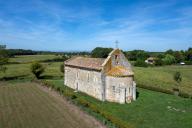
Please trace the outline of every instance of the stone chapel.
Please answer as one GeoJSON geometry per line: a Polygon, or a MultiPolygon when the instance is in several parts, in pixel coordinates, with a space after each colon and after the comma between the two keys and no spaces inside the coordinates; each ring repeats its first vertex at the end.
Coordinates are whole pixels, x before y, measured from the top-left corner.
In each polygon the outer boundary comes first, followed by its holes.
{"type": "Polygon", "coordinates": [[[115,49],[110,53],[106,59],[102,58],[98,58],[78,57],[73,57],[70,59],[64,62],[65,72],[64,84],[69,87],[75,89],[76,91],[80,91],[85,93],[98,99],[104,101],[117,102],[122,104],[125,103],[129,103],[132,101],[136,100],[136,84],[134,80],[134,74],[132,70],[131,65],[126,58],[121,50],[117,48],[118,49],[115,49]]]}

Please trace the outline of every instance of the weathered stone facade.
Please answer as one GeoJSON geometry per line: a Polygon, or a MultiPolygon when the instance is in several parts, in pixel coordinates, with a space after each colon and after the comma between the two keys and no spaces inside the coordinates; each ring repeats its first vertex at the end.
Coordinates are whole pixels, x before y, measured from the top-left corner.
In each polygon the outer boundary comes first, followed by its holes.
{"type": "Polygon", "coordinates": [[[107,101],[122,103],[129,103],[133,100],[136,100],[136,85],[134,81],[134,75],[132,71],[130,63],[128,61],[124,55],[119,49],[114,49],[109,55],[106,59],[96,58],[77,57],[69,59],[70,60],[65,61],[65,77],[64,84],[78,91],[84,92],[100,100],[107,101]]]}

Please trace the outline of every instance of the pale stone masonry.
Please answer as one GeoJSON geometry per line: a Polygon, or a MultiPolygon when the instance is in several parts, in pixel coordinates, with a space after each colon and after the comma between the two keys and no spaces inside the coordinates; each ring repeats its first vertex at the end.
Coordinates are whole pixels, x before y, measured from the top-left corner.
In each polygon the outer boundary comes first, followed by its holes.
{"type": "Polygon", "coordinates": [[[75,89],[76,91],[80,91],[92,96],[100,100],[104,101],[106,100],[112,102],[125,103],[129,103],[133,100],[136,100],[136,84],[134,81],[134,74],[132,70],[131,65],[126,58],[122,52],[118,49],[114,49],[109,55],[106,59],[100,58],[77,57],[74,57],[64,62],[65,64],[65,75],[64,84],[69,87],[75,89]]]}

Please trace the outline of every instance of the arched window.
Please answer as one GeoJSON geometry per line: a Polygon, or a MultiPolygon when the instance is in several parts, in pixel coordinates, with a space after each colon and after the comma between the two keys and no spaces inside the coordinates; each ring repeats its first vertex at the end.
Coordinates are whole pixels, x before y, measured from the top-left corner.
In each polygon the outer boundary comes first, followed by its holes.
{"type": "Polygon", "coordinates": [[[115,55],[115,62],[117,66],[119,63],[119,56],[117,55],[115,55]]]}

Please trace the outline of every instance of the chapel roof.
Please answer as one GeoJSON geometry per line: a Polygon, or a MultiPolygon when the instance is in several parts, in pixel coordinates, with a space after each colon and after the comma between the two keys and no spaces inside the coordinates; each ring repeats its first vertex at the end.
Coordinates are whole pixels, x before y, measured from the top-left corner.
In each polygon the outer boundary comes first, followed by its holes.
{"type": "Polygon", "coordinates": [[[116,66],[112,68],[107,74],[107,75],[117,77],[123,77],[135,75],[134,74],[132,70],[127,68],[123,66],[116,66]]]}
{"type": "Polygon", "coordinates": [[[103,58],[97,58],[81,57],[74,57],[70,59],[66,61],[65,60],[65,65],[78,67],[83,68],[98,70],[102,70],[102,64],[104,63],[105,59],[103,58]]]}

